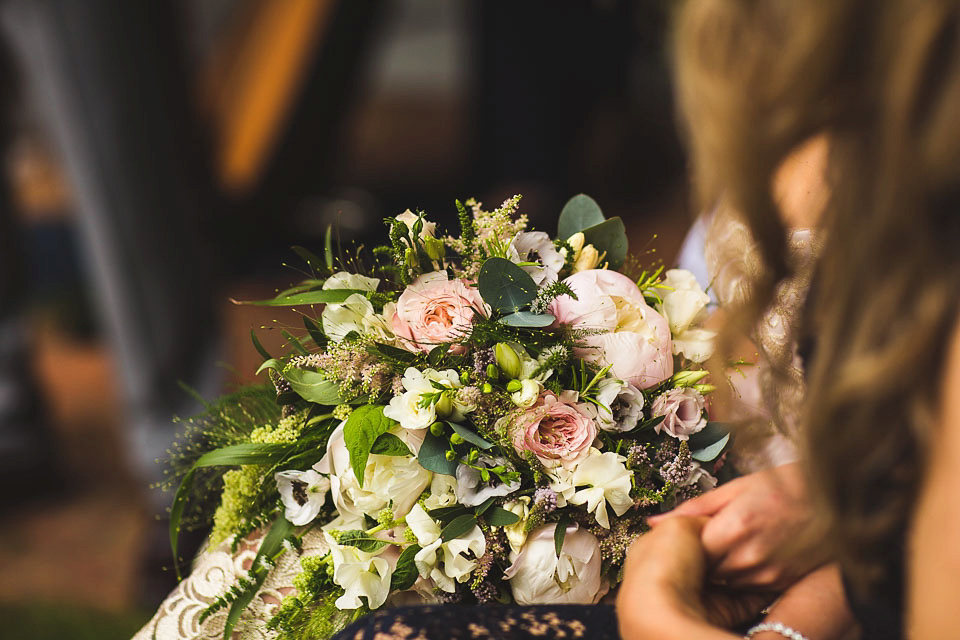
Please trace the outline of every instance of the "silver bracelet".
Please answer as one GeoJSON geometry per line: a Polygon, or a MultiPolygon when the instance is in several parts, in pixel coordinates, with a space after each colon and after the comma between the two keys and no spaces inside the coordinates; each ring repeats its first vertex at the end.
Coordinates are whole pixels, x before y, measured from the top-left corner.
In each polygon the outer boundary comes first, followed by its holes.
{"type": "Polygon", "coordinates": [[[769,631],[777,633],[785,638],[789,640],[808,640],[808,638],[794,629],[779,622],[761,622],[748,630],[745,639],[750,639],[756,634],[765,631],[769,631]]]}

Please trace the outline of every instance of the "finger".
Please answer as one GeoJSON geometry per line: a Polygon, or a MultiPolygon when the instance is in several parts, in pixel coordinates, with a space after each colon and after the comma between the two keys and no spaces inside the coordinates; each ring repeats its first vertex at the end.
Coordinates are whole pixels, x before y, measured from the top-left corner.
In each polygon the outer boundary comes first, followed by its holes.
{"type": "Polygon", "coordinates": [[[721,511],[707,521],[701,532],[701,540],[707,556],[712,564],[717,565],[729,554],[733,552],[751,534],[744,516],[737,509],[727,509],[721,511]]]}
{"type": "Polygon", "coordinates": [[[728,490],[729,484],[717,489],[712,490],[685,502],[668,512],[647,518],[649,523],[652,527],[669,518],[679,516],[698,517],[711,516],[728,504],[734,495],[733,491],[728,490]]]}

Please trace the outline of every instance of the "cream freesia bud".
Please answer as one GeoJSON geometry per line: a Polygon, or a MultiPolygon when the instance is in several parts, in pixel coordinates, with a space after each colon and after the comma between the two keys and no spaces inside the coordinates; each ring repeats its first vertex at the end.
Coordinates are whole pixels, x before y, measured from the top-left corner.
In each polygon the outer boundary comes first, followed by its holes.
{"type": "Polygon", "coordinates": [[[580,252],[583,248],[585,241],[585,235],[581,232],[577,232],[568,238],[567,242],[574,251],[575,258],[580,252]]]}
{"type": "Polygon", "coordinates": [[[516,379],[521,375],[523,369],[521,361],[515,350],[510,345],[501,342],[496,344],[494,348],[495,358],[498,366],[509,379],[516,379]]]}
{"type": "Polygon", "coordinates": [[[573,270],[576,273],[596,268],[603,257],[592,244],[585,246],[578,252],[574,261],[573,270]]]}
{"type": "Polygon", "coordinates": [[[453,411],[453,404],[448,392],[442,392],[439,397],[439,398],[435,404],[435,409],[438,416],[439,417],[444,419],[449,418],[453,411]]]}

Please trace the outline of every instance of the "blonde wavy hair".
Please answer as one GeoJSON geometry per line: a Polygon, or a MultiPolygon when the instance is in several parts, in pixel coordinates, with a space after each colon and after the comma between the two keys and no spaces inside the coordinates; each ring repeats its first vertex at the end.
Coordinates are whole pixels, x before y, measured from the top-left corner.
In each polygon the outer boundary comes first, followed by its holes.
{"type": "Polygon", "coordinates": [[[831,194],[822,218],[825,243],[807,313],[807,332],[816,336],[814,356],[809,363],[806,426],[810,482],[839,557],[856,589],[866,594],[886,578],[883,559],[902,546],[927,460],[948,339],[956,324],[960,273],[960,0],[688,0],[678,8],[674,44],[678,100],[686,121],[696,191],[705,205],[723,196],[746,219],[761,250],[766,269],[755,283],[753,300],[740,315],[742,328],[754,323],[789,270],[785,257],[785,232],[770,191],[774,169],[803,141],[823,133],[831,140],[827,180],[831,194]]]}

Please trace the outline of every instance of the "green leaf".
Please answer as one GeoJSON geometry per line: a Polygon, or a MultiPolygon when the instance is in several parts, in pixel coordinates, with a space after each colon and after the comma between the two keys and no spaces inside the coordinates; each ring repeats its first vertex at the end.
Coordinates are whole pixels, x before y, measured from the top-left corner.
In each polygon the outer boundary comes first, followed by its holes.
{"type": "Polygon", "coordinates": [[[340,545],[353,546],[365,552],[372,553],[381,549],[388,543],[373,536],[372,536],[361,530],[349,530],[341,533],[338,542],[340,545]]]}
{"type": "Polygon", "coordinates": [[[232,603],[226,619],[224,631],[224,640],[229,640],[233,630],[242,613],[251,602],[256,592],[262,585],[269,571],[263,566],[262,559],[267,558],[273,561],[282,549],[284,540],[294,533],[294,526],[280,513],[262,542],[252,565],[251,573],[255,583],[239,595],[232,603]]]}
{"type": "Polygon", "coordinates": [[[268,359],[272,359],[272,357],[267,350],[263,347],[256,334],[254,329],[251,328],[250,334],[252,343],[257,351],[263,358],[268,359]]]}
{"type": "Polygon", "coordinates": [[[334,261],[332,244],[332,225],[328,225],[325,233],[324,246],[324,258],[327,269],[331,272],[333,271],[333,265],[334,261]]]}
{"type": "Polygon", "coordinates": [[[377,439],[398,423],[382,414],[384,407],[380,405],[364,405],[352,411],[345,424],[343,432],[345,444],[349,452],[350,462],[360,487],[363,487],[366,464],[370,453],[377,439]]]}
{"type": "Polygon", "coordinates": [[[607,252],[603,260],[609,263],[610,269],[620,269],[626,257],[628,248],[628,241],[624,224],[618,216],[584,230],[585,245],[592,244],[601,254],[607,252]]]}
{"type": "Polygon", "coordinates": [[[449,444],[447,440],[439,436],[435,436],[428,430],[420,449],[418,456],[418,460],[421,466],[426,470],[445,475],[455,476],[457,467],[459,463],[457,460],[447,460],[445,456],[449,448],[449,444]]]}
{"type": "Polygon", "coordinates": [[[412,544],[403,550],[399,557],[395,568],[391,578],[390,592],[408,589],[413,586],[419,576],[415,563],[415,556],[422,548],[417,544],[412,544]]]}
{"type": "Polygon", "coordinates": [[[455,518],[461,515],[467,514],[470,512],[467,508],[460,505],[455,505],[453,506],[445,507],[429,510],[427,512],[433,519],[438,521],[443,525],[450,522],[455,518]]]}
{"type": "Polygon", "coordinates": [[[321,327],[312,319],[309,316],[303,315],[303,323],[305,328],[315,344],[321,347],[326,344],[327,339],[321,327]]]}
{"type": "Polygon", "coordinates": [[[554,539],[556,555],[559,557],[561,553],[566,533],[566,529],[569,523],[567,516],[561,516],[557,523],[554,535],[554,539]]]}
{"type": "Polygon", "coordinates": [[[287,331],[282,329],[281,333],[298,354],[303,355],[308,355],[309,351],[303,346],[299,339],[298,339],[287,331]]]}
{"type": "Polygon", "coordinates": [[[529,311],[517,311],[517,312],[507,315],[499,319],[500,323],[510,326],[525,328],[542,328],[547,327],[554,323],[555,317],[551,314],[536,314],[529,311]]]}
{"type": "Polygon", "coordinates": [[[374,355],[379,355],[383,356],[406,363],[413,363],[417,358],[417,354],[411,352],[404,349],[385,344],[375,343],[367,346],[367,351],[374,355]]]}
{"type": "Polygon", "coordinates": [[[440,537],[445,542],[458,538],[471,530],[476,524],[476,514],[469,513],[455,518],[441,530],[440,537]]]}
{"type": "Polygon", "coordinates": [[[494,446],[468,427],[464,425],[449,421],[445,421],[447,425],[451,427],[453,431],[462,437],[466,441],[484,450],[489,449],[494,446]]]}
{"type": "Polygon", "coordinates": [[[651,429],[655,427],[665,420],[665,416],[657,416],[643,421],[639,423],[631,433],[636,434],[642,431],[647,429],[651,429]]]}
{"type": "Polygon", "coordinates": [[[698,432],[691,435],[688,441],[688,445],[691,451],[700,450],[712,445],[730,434],[729,424],[716,421],[709,421],[705,427],[698,432]]]}
{"type": "Polygon", "coordinates": [[[474,512],[479,516],[484,514],[493,504],[497,498],[497,496],[491,496],[475,508],[474,512]]]}
{"type": "Polygon", "coordinates": [[[203,467],[218,466],[230,466],[256,464],[272,464],[285,456],[292,445],[276,444],[238,444],[211,451],[200,457],[183,478],[177,490],[171,509],[169,528],[169,534],[175,569],[178,580],[181,579],[178,557],[178,538],[182,516],[196,470],[203,467]]]}
{"type": "Polygon", "coordinates": [[[409,448],[400,438],[393,434],[389,433],[383,433],[375,441],[370,451],[371,454],[394,456],[408,456],[412,453],[409,448]]]}
{"type": "Polygon", "coordinates": [[[558,239],[567,240],[574,234],[588,228],[604,222],[605,218],[599,206],[593,198],[584,194],[578,194],[570,199],[562,209],[558,222],[558,239]]]}
{"type": "Polygon", "coordinates": [[[366,295],[367,291],[355,289],[329,289],[325,290],[314,290],[265,300],[251,301],[243,301],[231,300],[236,304],[241,304],[261,306],[301,306],[319,304],[337,304],[345,302],[349,296],[356,293],[366,295]]]}
{"type": "Polygon", "coordinates": [[[447,343],[445,344],[441,344],[431,349],[427,357],[428,363],[433,366],[439,366],[448,352],[451,345],[447,343]]]}
{"type": "Polygon", "coordinates": [[[286,380],[290,383],[291,387],[299,396],[308,401],[327,406],[334,406],[342,403],[337,384],[324,378],[318,373],[304,370],[293,367],[286,367],[283,362],[276,359],[270,359],[263,363],[257,371],[257,375],[266,369],[274,369],[286,380]]]}
{"type": "Polygon", "coordinates": [[[310,268],[318,271],[322,270],[323,262],[311,251],[299,245],[294,245],[292,249],[310,268]]]}
{"type": "Polygon", "coordinates": [[[529,304],[536,296],[538,289],[536,284],[528,273],[513,263],[505,258],[493,257],[486,260],[480,269],[477,280],[479,291],[483,300],[495,310],[504,313],[512,313],[529,304]]]}
{"type": "Polygon", "coordinates": [[[720,456],[726,447],[731,437],[729,433],[716,442],[706,447],[696,450],[691,453],[693,459],[699,462],[709,462],[714,460],[720,456]]]}
{"type": "Polygon", "coordinates": [[[494,526],[507,526],[519,522],[520,516],[501,507],[497,506],[490,509],[485,516],[489,525],[494,526]]]}

